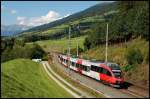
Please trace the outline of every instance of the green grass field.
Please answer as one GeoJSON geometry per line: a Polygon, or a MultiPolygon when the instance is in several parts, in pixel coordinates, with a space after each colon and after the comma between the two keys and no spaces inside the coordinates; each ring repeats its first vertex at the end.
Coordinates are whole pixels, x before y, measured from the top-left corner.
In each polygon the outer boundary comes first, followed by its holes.
{"type": "MultiPolygon", "coordinates": [[[[56,51],[63,52],[63,50],[67,50],[68,48],[68,39],[66,38],[62,38],[64,39],[54,40],[46,40],[34,42],[40,45],[45,51],[56,51]]],[[[77,46],[77,40],[79,45],[82,49],[83,47],[83,43],[86,36],[80,36],[82,37],[72,38],[71,38],[70,42],[71,40],[71,49],[74,48],[78,47],[77,46]]],[[[34,43],[32,43],[27,43],[27,45],[30,45],[34,43]]]]}
{"type": "Polygon", "coordinates": [[[28,98],[26,97],[34,98],[38,98],[42,97],[49,98],[57,98],[59,97],[64,98],[73,97],[68,93],[62,88],[58,85],[51,79],[48,76],[45,72],[42,66],[38,63],[32,61],[28,59],[15,59],[1,64],[1,97],[4,98],[28,98]]]}

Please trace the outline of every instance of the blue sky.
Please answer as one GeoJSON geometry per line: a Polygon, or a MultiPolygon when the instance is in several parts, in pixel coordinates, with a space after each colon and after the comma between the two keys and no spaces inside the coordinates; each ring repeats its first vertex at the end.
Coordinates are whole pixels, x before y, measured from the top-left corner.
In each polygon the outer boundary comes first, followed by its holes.
{"type": "Polygon", "coordinates": [[[1,4],[1,24],[7,25],[14,24],[18,24],[34,26],[43,24],[51,22],[55,20],[60,19],[69,15],[83,10],[98,3],[101,3],[105,1],[2,1],[1,4]]]}

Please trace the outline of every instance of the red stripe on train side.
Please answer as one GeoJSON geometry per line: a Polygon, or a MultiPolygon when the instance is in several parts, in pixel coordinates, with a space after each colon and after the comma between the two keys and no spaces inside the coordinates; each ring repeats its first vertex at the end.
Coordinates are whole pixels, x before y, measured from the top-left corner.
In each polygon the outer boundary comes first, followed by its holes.
{"type": "MultiPolygon", "coordinates": [[[[82,74],[82,69],[78,67],[77,70],[78,73],[82,74]]],[[[82,59],[78,59],[77,62],[77,64],[82,64],[82,59]]]]}
{"type": "MultiPolygon", "coordinates": [[[[101,80],[111,83],[115,83],[116,80],[113,76],[109,76],[105,74],[101,73],[100,74],[100,80],[101,80]]],[[[110,68],[105,64],[100,64],[100,67],[107,69],[111,74],[112,75],[112,72],[110,68]]]]}
{"type": "Polygon", "coordinates": [[[78,59],[77,62],[77,64],[82,64],[82,59],[78,59]]]}
{"type": "Polygon", "coordinates": [[[77,69],[78,73],[82,74],[82,69],[78,68],[77,69]]]}

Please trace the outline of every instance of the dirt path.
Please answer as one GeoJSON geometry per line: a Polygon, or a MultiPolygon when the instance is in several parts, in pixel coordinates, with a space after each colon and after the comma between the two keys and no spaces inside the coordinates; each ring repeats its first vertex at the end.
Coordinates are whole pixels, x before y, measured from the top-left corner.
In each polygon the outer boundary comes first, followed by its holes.
{"type": "Polygon", "coordinates": [[[52,74],[50,74],[46,67],[46,65],[43,61],[42,63],[44,68],[49,77],[53,79],[57,84],[63,88],[69,93],[76,98],[80,98],[80,96],[75,93],[62,84],[54,77],[53,78],[52,74]]]}

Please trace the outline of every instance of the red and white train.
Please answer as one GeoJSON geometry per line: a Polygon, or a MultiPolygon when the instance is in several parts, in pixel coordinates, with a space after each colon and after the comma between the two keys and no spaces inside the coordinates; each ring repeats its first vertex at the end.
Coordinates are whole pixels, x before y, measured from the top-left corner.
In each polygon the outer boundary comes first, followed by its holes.
{"type": "Polygon", "coordinates": [[[113,86],[114,87],[121,87],[123,85],[124,81],[122,77],[122,72],[120,68],[116,63],[112,63],[108,62],[107,65],[105,62],[99,61],[92,61],[78,58],[70,57],[69,57],[66,55],[59,54],[58,57],[59,62],[64,65],[64,66],[69,68],[81,74],[88,76],[97,80],[102,81],[113,86]]]}

